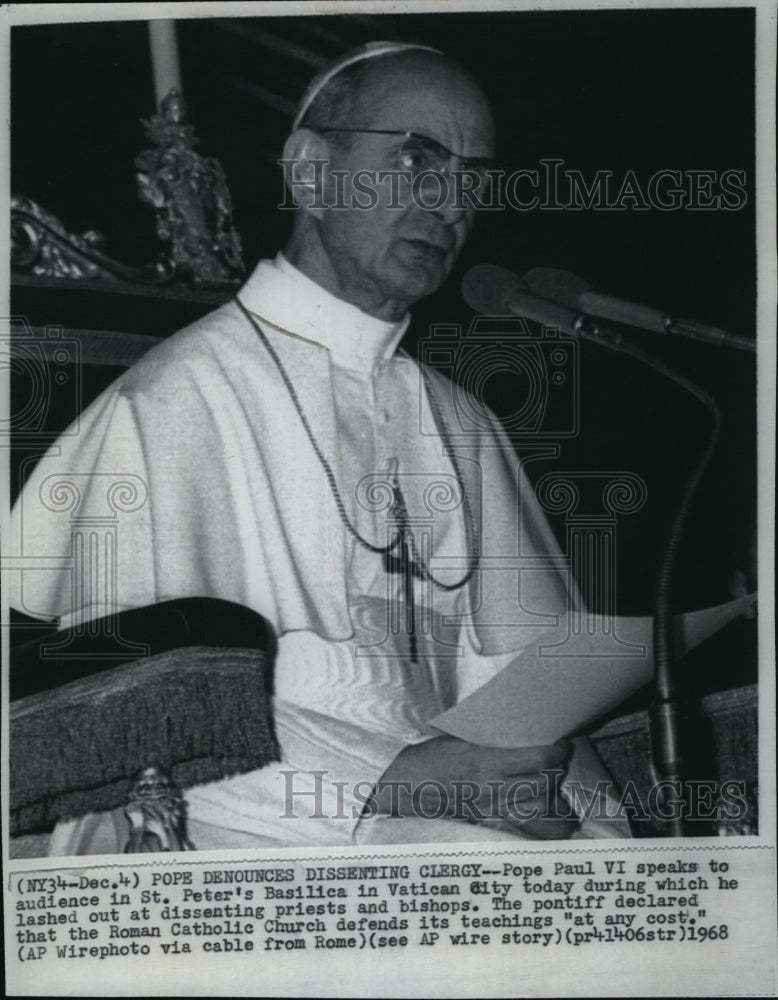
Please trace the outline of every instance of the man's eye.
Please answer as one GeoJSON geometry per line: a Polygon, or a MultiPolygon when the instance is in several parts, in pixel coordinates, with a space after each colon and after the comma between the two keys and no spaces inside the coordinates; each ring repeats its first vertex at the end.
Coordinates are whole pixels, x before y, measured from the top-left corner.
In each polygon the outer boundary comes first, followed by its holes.
{"type": "Polygon", "coordinates": [[[439,169],[439,159],[432,148],[423,144],[417,142],[404,144],[400,152],[399,157],[401,168],[416,173],[426,170],[439,169]]]}
{"type": "Polygon", "coordinates": [[[401,150],[399,156],[400,167],[405,170],[409,170],[415,173],[424,168],[424,158],[422,153],[417,149],[405,148],[401,150]]]}

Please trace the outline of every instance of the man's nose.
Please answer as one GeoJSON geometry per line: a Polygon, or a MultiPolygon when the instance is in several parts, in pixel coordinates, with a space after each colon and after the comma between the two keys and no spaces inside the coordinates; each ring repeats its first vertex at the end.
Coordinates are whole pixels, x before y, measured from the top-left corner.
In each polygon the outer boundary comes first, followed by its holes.
{"type": "Polygon", "coordinates": [[[436,214],[445,225],[453,225],[462,221],[467,213],[467,208],[456,179],[449,168],[445,170],[428,171],[418,176],[414,184],[414,200],[418,206],[426,211],[436,214]]]}

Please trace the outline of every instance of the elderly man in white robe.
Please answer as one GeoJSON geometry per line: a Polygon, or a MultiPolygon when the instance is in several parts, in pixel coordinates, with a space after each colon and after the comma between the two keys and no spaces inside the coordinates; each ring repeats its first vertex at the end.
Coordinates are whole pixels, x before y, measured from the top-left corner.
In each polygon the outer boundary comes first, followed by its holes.
{"type": "MultiPolygon", "coordinates": [[[[493,122],[485,97],[470,77],[441,54],[421,46],[380,43],[353,52],[315,79],[304,97],[284,151],[289,188],[298,208],[292,236],[283,253],[261,262],[235,299],[150,351],[82,414],[79,435],[62,441],[35,469],[18,504],[26,555],[65,553],[70,544],[69,522],[36,502],[41,482],[54,473],[131,473],[149,489],[146,503],[121,520],[116,575],[118,611],[188,596],[218,597],[246,605],[265,617],[278,639],[272,712],[282,760],[259,770],[186,790],[189,838],[198,849],[629,835],[625,822],[580,823],[563,808],[564,785],[528,802],[515,794],[549,771],[573,773],[590,786],[607,776],[585,741],[509,750],[467,742],[436,731],[430,720],[500,671],[574,600],[567,570],[514,452],[496,420],[486,413],[479,433],[458,431],[452,383],[399,350],[413,303],[437,290],[450,272],[474,219],[473,206],[408,196],[389,209],[393,171],[414,179],[423,170],[482,172],[493,151],[493,122]],[[376,186],[378,204],[367,210],[352,203],[355,174],[368,170],[389,181],[376,186]],[[430,809],[430,788],[444,806],[430,809]]],[[[68,576],[53,569],[30,574],[12,604],[29,613],[60,617],[63,624],[97,618],[106,609],[74,599],[68,576]]],[[[127,837],[120,811],[59,823],[49,852],[56,855],[120,851],[127,837]]],[[[93,501],[83,487],[83,511],[93,501]]]]}

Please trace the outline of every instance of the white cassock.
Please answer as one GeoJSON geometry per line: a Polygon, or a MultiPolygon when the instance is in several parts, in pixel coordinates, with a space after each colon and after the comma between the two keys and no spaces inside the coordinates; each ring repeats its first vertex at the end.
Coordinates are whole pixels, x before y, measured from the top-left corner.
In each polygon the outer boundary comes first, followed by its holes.
{"type": "MultiPolygon", "coordinates": [[[[411,662],[402,573],[387,571],[383,557],[362,547],[345,528],[334,493],[278,366],[246,317],[232,301],[151,350],[81,414],[78,434],[63,437],[33,472],[13,513],[11,543],[30,565],[39,557],[41,568],[19,571],[11,581],[11,605],[28,614],[74,622],[176,598],[215,597],[246,605],[266,618],[278,638],[272,709],[282,760],[264,769],[186,790],[189,836],[198,849],[357,843],[504,839],[511,835],[450,820],[359,818],[369,790],[404,747],[438,735],[428,721],[490,678],[566,610],[573,595],[567,568],[508,441],[493,417],[468,398],[467,421],[462,420],[464,392],[435,371],[427,371],[432,400],[417,363],[397,348],[410,319],[393,324],[372,317],[317,286],[280,256],[260,263],[238,296],[264,332],[291,383],[318,448],[330,466],[347,517],[361,537],[380,547],[392,537],[391,480],[400,485],[419,556],[439,581],[451,584],[463,579],[477,545],[482,561],[470,584],[448,591],[420,579],[414,581],[417,657],[411,662]],[[58,502],[62,480],[71,482],[81,518],[105,513],[106,489],[124,478],[137,493],[118,519],[114,593],[110,600],[87,580],[74,587],[70,568],[72,504],[58,502]],[[472,518],[440,429],[443,421],[456,454],[472,518]]],[[[115,812],[59,823],[49,851],[56,855],[121,851],[126,837],[115,812]]],[[[606,777],[586,743],[577,743],[570,769],[584,785],[606,777]]],[[[588,826],[589,836],[624,836],[623,822],[588,826]]]]}

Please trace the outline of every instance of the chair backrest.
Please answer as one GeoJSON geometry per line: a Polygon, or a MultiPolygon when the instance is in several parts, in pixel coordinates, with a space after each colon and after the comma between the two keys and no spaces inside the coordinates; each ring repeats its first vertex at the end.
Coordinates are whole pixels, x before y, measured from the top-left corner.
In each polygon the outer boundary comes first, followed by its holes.
{"type": "Polygon", "coordinates": [[[88,634],[56,633],[23,646],[11,655],[12,699],[10,705],[10,803],[12,836],[50,827],[55,821],[123,805],[140,772],[152,766],[164,772],[181,788],[260,768],[277,757],[269,701],[275,640],[264,619],[251,610],[223,601],[201,598],[172,601],[93,623],[88,634]],[[138,647],[135,657],[105,659],[105,637],[138,647]]]}

